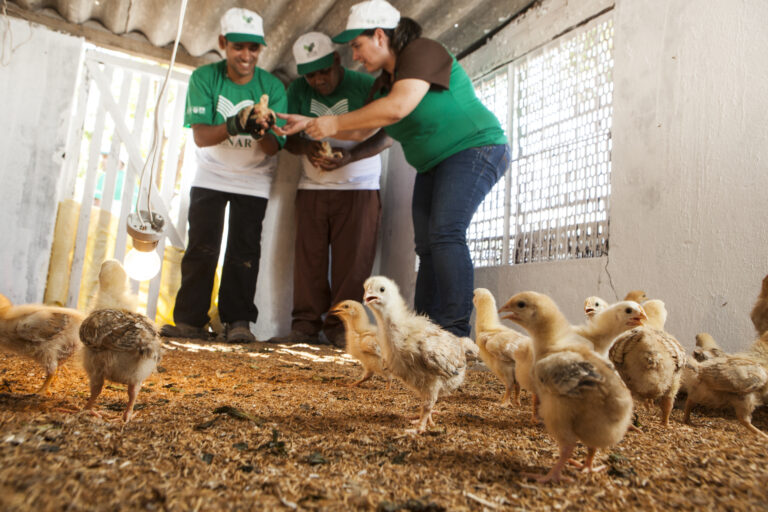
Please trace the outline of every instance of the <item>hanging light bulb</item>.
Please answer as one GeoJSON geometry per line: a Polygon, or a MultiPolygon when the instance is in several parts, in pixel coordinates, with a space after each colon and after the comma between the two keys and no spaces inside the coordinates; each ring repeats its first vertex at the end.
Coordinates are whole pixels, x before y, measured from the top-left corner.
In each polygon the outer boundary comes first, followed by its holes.
{"type": "Polygon", "coordinates": [[[133,247],[126,256],[124,262],[125,269],[130,278],[139,281],[151,279],[160,271],[161,263],[156,248],[161,237],[164,220],[162,216],[156,213],[150,214],[147,210],[142,210],[138,213],[132,213],[128,215],[127,224],[127,233],[133,238],[133,247]]]}

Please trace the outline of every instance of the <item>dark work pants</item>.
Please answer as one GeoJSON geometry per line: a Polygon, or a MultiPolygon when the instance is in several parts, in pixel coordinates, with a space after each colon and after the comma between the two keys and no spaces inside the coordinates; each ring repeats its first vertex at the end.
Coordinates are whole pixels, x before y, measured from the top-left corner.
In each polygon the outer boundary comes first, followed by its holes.
{"type": "Polygon", "coordinates": [[[372,270],[381,215],[379,190],[298,190],[296,197],[297,228],[295,250],[294,277],[294,298],[292,330],[311,335],[317,334],[322,329],[330,340],[343,333],[343,326],[337,317],[330,315],[323,321],[322,316],[336,303],[349,299],[361,301],[363,294],[363,283],[372,270]],[[329,246],[331,255],[329,284],[329,246]]]}
{"type": "Polygon", "coordinates": [[[248,321],[255,322],[258,314],[254,299],[259,266],[262,226],[268,199],[253,196],[223,192],[197,187],[191,187],[188,223],[189,242],[181,263],[182,280],[174,308],[174,321],[202,328],[207,323],[215,274],[219,256],[223,231],[226,205],[230,205],[227,243],[218,296],[218,308],[222,322],[248,321]]]}
{"type": "Polygon", "coordinates": [[[466,149],[448,157],[428,172],[418,174],[415,180],[412,202],[412,213],[415,237],[415,248],[419,261],[414,301],[417,312],[428,316],[440,326],[458,336],[468,336],[470,332],[470,322],[474,282],[474,270],[466,238],[466,232],[475,212],[487,194],[508,168],[510,153],[508,145],[493,145],[466,149]]]}

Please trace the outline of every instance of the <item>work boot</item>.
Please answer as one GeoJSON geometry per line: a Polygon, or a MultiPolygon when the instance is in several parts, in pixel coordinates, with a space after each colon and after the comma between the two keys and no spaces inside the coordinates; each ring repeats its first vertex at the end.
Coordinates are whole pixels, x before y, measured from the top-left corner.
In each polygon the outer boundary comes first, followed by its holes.
{"type": "Polygon", "coordinates": [[[226,324],[226,339],[227,343],[242,343],[240,344],[250,343],[256,341],[255,337],[250,329],[250,321],[237,321],[226,324]]]}
{"type": "Polygon", "coordinates": [[[267,343],[282,344],[289,344],[302,343],[316,345],[321,344],[319,337],[317,334],[312,335],[297,331],[292,330],[288,335],[282,336],[276,336],[267,340],[267,343]]]}
{"type": "Polygon", "coordinates": [[[208,330],[202,327],[197,327],[187,324],[179,322],[174,325],[169,324],[163,325],[159,332],[160,336],[170,338],[178,338],[204,340],[209,340],[209,334],[208,330]]]}

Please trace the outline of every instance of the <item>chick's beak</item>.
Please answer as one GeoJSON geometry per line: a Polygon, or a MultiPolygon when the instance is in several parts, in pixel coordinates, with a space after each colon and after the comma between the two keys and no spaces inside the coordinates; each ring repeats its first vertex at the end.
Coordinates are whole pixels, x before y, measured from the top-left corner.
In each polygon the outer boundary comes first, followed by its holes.
{"type": "Polygon", "coordinates": [[[364,297],[364,301],[367,305],[368,304],[379,301],[379,297],[373,294],[370,294],[366,293],[364,297]]]}
{"type": "Polygon", "coordinates": [[[595,313],[595,309],[593,308],[586,308],[585,310],[585,314],[589,316],[593,315],[595,313]]]}
{"type": "Polygon", "coordinates": [[[498,311],[499,314],[506,313],[510,313],[506,315],[501,317],[502,319],[506,319],[514,321],[519,319],[519,318],[514,311],[513,313],[511,306],[510,307],[508,303],[502,306],[498,311]]]}
{"type": "Polygon", "coordinates": [[[646,321],[647,317],[645,313],[644,312],[640,312],[639,314],[632,317],[630,319],[628,322],[628,325],[633,326],[638,326],[643,325],[644,321],[646,321]]]}

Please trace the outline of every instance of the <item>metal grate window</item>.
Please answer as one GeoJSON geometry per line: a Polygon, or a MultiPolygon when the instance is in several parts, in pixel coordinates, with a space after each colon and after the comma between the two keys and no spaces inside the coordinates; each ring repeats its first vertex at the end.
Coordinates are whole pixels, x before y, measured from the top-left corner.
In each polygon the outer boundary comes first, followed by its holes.
{"type": "Polygon", "coordinates": [[[608,252],[608,212],[610,189],[611,118],[612,114],[613,22],[608,14],[564,36],[476,83],[479,97],[501,120],[508,120],[512,136],[512,165],[505,179],[499,182],[479,208],[468,230],[468,243],[476,267],[602,256],[608,252]],[[512,108],[507,111],[507,102],[498,99],[506,95],[511,95],[512,108]]]}

